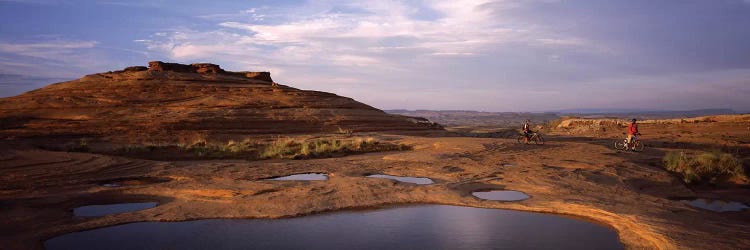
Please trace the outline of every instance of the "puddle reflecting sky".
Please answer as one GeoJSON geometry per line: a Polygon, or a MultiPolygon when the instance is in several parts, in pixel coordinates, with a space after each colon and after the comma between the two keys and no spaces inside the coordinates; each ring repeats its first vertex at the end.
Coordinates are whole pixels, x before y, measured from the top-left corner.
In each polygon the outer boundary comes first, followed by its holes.
{"type": "Polygon", "coordinates": [[[471,194],[478,198],[487,200],[506,201],[517,201],[524,200],[530,198],[529,196],[522,192],[517,191],[503,190],[496,190],[494,191],[474,192],[471,194]]]}
{"type": "Polygon", "coordinates": [[[155,207],[159,204],[156,202],[147,202],[143,203],[121,203],[117,204],[97,205],[93,205],[78,207],[74,209],[74,215],[80,217],[95,217],[113,214],[129,212],[137,211],[155,207]]]}
{"type": "Polygon", "coordinates": [[[269,179],[272,180],[277,180],[281,181],[288,180],[295,180],[312,181],[323,180],[327,180],[328,178],[327,174],[319,173],[308,173],[304,174],[297,174],[291,175],[275,178],[269,179]]]}
{"type": "Polygon", "coordinates": [[[366,177],[375,178],[381,178],[390,179],[402,182],[411,183],[421,185],[426,185],[435,183],[431,179],[422,177],[412,177],[396,176],[379,174],[375,174],[373,175],[369,175],[366,177]]]}
{"type": "Polygon", "coordinates": [[[720,212],[739,211],[750,208],[746,205],[740,202],[715,200],[704,199],[700,199],[690,200],[682,200],[682,202],[694,207],[695,207],[712,211],[720,212]]]}
{"type": "Polygon", "coordinates": [[[499,249],[623,249],[614,231],[602,226],[561,216],[507,210],[435,205],[425,205],[360,212],[340,212],[277,220],[246,219],[242,220],[216,219],[179,222],[144,222],[121,225],[68,234],[51,239],[44,243],[47,249],[499,249]]]}

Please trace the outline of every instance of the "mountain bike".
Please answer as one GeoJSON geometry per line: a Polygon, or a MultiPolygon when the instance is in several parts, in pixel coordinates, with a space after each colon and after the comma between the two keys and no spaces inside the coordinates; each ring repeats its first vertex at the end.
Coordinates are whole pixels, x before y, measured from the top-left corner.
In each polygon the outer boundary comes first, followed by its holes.
{"type": "Polygon", "coordinates": [[[614,145],[615,149],[627,151],[628,150],[632,150],[636,152],[640,152],[644,150],[645,146],[642,141],[636,137],[629,144],[627,138],[623,139],[617,139],[614,141],[614,145]]]}
{"type": "Polygon", "coordinates": [[[523,144],[530,144],[532,143],[538,145],[543,145],[544,143],[544,139],[542,135],[536,132],[531,132],[528,138],[523,133],[519,135],[517,139],[518,143],[523,144]]]}

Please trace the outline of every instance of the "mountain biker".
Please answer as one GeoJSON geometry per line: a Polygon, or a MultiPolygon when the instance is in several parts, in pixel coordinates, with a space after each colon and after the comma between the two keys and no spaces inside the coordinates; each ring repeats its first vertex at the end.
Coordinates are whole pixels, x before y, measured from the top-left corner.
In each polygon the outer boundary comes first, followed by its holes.
{"type": "Polygon", "coordinates": [[[523,133],[526,138],[527,141],[531,139],[530,137],[532,133],[531,128],[530,130],[531,126],[530,123],[531,121],[527,119],[524,124],[523,127],[523,133]]]}
{"type": "MultiPolygon", "coordinates": [[[[637,135],[640,135],[636,121],[637,121],[634,117],[631,121],[631,122],[628,127],[627,142],[628,145],[631,145],[632,142],[637,139],[637,135]]],[[[634,146],[633,144],[632,149],[635,150],[635,145],[634,146]]]]}

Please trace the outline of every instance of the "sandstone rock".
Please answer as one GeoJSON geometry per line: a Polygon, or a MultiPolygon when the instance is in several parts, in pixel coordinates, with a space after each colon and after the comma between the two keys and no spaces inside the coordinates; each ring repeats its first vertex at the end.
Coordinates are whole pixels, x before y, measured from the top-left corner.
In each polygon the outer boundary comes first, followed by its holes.
{"type": "Polygon", "coordinates": [[[243,75],[248,78],[261,80],[271,82],[273,82],[272,78],[271,80],[270,72],[240,72],[245,74],[243,75]]]}
{"type": "Polygon", "coordinates": [[[135,72],[144,71],[148,70],[148,68],[144,66],[130,66],[132,67],[127,67],[122,71],[127,72],[135,72]]]}
{"type": "Polygon", "coordinates": [[[236,135],[264,135],[271,134],[335,132],[342,130],[357,132],[372,131],[425,131],[442,130],[439,126],[423,120],[387,113],[349,98],[325,92],[302,90],[273,83],[268,72],[228,72],[213,64],[196,64],[188,65],[158,62],[150,62],[147,72],[141,67],[130,67],[124,71],[94,74],[72,81],[54,84],[17,96],[0,99],[0,120],[24,117],[23,123],[5,128],[0,127],[0,135],[27,136],[63,136],[78,135],[131,138],[161,137],[166,138],[193,134],[231,136],[236,135]]]}
{"type": "Polygon", "coordinates": [[[213,73],[215,74],[220,73],[224,73],[225,71],[219,67],[219,65],[207,63],[194,63],[196,64],[191,64],[196,73],[213,73]]]}
{"type": "Polygon", "coordinates": [[[193,65],[187,65],[176,63],[167,63],[159,61],[152,61],[150,62],[149,63],[148,70],[151,71],[170,71],[174,72],[193,73],[195,72],[195,69],[191,66],[193,65]]]}

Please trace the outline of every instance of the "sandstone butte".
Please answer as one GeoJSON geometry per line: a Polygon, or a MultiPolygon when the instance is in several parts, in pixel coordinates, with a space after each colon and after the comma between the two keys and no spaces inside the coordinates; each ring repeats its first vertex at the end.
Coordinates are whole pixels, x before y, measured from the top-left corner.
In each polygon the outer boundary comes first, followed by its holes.
{"type": "Polygon", "coordinates": [[[146,134],[150,139],[186,137],[199,133],[212,137],[244,135],[312,133],[346,131],[358,132],[379,131],[428,131],[442,128],[423,119],[388,114],[383,111],[346,97],[324,92],[298,89],[273,82],[269,72],[232,72],[224,70],[218,65],[209,63],[181,64],[152,61],[148,67],[140,66],[127,67],[123,70],[88,75],[79,79],[54,84],[16,96],[0,99],[0,127],[6,135],[15,137],[36,136],[66,136],[107,137],[112,139],[143,138],[146,134]]]}

